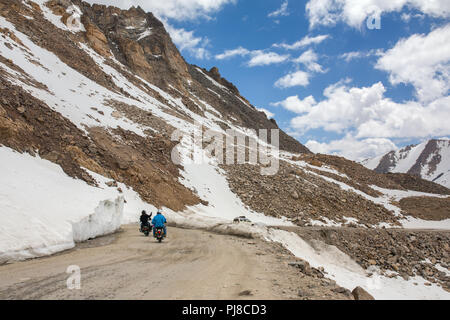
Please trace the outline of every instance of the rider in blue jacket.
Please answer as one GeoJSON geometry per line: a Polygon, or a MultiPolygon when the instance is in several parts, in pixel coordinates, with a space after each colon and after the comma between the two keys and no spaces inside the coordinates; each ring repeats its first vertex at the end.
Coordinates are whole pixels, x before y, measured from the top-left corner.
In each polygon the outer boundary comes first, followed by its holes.
{"type": "Polygon", "coordinates": [[[154,225],[153,232],[154,237],[155,235],[156,228],[163,228],[164,232],[164,237],[167,237],[167,229],[165,225],[167,222],[166,218],[163,216],[160,210],[158,210],[157,215],[153,218],[152,223],[153,227],[154,225]]]}

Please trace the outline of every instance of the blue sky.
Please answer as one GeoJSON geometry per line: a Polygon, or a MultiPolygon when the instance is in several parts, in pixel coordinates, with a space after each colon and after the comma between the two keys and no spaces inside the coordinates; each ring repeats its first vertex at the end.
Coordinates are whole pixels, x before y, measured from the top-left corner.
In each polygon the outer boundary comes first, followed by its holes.
{"type": "Polygon", "coordinates": [[[393,2],[378,0],[312,0],[306,1],[266,0],[170,0],[149,2],[143,1],[103,1],[122,6],[139,3],[145,10],[152,11],[164,21],[175,42],[188,62],[207,68],[217,66],[224,77],[233,82],[251,103],[270,112],[281,127],[316,152],[338,154],[356,160],[372,157],[402,146],[431,138],[450,135],[450,128],[444,119],[450,119],[450,0],[400,0],[393,2]],[[368,29],[367,19],[373,22],[381,21],[381,29],[368,29]]]}

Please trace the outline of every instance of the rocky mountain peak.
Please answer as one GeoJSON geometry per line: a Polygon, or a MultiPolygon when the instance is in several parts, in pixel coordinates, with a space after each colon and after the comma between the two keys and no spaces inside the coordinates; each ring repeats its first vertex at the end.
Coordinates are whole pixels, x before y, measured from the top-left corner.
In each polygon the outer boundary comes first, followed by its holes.
{"type": "Polygon", "coordinates": [[[363,164],[369,168],[381,173],[387,173],[391,172],[398,173],[406,173],[450,187],[450,164],[447,159],[450,155],[450,140],[446,139],[431,139],[420,144],[407,146],[397,151],[392,151],[377,158],[365,160],[363,164]]]}
{"type": "Polygon", "coordinates": [[[132,7],[127,10],[122,10],[116,7],[96,4],[91,4],[78,0],[71,1],[67,0],[52,0],[46,4],[52,9],[53,13],[62,17],[62,21],[66,21],[68,8],[72,5],[77,5],[82,12],[81,21],[86,29],[86,38],[93,49],[99,54],[105,57],[113,56],[124,65],[149,82],[161,84],[165,82],[180,85],[180,79],[190,78],[188,71],[187,64],[173,43],[163,24],[151,13],[147,13],[140,7],[132,7]]]}

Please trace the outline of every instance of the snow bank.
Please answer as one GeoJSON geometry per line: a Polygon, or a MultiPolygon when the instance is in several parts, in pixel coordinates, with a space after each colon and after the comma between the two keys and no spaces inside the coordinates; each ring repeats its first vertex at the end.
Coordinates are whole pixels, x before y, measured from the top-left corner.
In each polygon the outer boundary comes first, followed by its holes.
{"type": "MultiPolygon", "coordinates": [[[[1,179],[0,188],[0,263],[12,260],[20,260],[47,255],[74,247],[76,241],[80,241],[113,232],[126,220],[123,216],[124,208],[124,200],[116,189],[112,188],[103,189],[87,185],[84,181],[73,179],[65,174],[59,166],[43,159],[26,154],[21,154],[5,147],[0,147],[0,175],[1,179]]],[[[134,198],[130,197],[131,203],[134,198]]]]}
{"type": "Polygon", "coordinates": [[[121,225],[123,216],[124,201],[123,197],[119,197],[114,202],[109,200],[102,201],[95,210],[95,213],[88,216],[75,223],[72,223],[73,234],[73,238],[75,242],[85,241],[96,236],[113,233],[119,229],[121,225]]]}

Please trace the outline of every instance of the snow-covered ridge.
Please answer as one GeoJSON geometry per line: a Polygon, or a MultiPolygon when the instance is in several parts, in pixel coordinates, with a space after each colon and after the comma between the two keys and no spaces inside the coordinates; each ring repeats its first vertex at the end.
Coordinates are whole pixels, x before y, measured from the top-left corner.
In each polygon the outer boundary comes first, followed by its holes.
{"type": "Polygon", "coordinates": [[[381,173],[393,172],[391,173],[408,173],[420,176],[422,178],[442,185],[450,189],[450,141],[447,137],[439,139],[426,141],[414,146],[409,146],[396,151],[370,159],[365,160],[361,163],[368,168],[381,173]]]}

